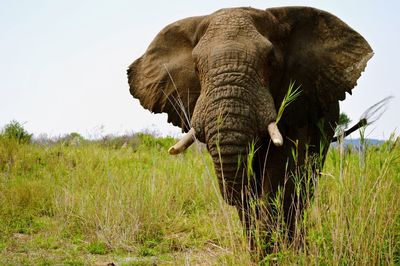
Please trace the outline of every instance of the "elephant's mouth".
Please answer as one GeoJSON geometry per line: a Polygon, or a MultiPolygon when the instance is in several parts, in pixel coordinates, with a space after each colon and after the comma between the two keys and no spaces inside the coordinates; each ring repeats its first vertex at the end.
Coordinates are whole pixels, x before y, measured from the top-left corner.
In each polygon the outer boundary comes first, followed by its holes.
{"type": "MultiPolygon", "coordinates": [[[[176,144],[169,148],[168,152],[172,155],[176,155],[181,153],[184,151],[193,144],[196,138],[195,133],[195,129],[191,128],[188,133],[179,140],[176,144]]],[[[281,134],[275,122],[276,121],[269,123],[267,127],[267,130],[272,142],[274,143],[274,145],[278,147],[283,145],[283,139],[281,134]]]]}

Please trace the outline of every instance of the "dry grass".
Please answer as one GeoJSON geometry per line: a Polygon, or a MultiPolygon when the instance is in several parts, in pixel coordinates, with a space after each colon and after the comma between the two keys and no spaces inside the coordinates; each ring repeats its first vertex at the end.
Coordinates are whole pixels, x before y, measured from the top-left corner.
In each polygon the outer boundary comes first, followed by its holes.
{"type": "MultiPolygon", "coordinates": [[[[9,139],[0,139],[0,265],[92,265],[96,263],[113,261],[121,265],[252,265],[251,258],[247,251],[247,244],[235,209],[224,204],[220,196],[211,161],[207,153],[194,148],[176,157],[167,156],[167,148],[173,143],[173,139],[160,139],[145,135],[126,147],[89,142],[74,146],[59,143],[49,145],[21,144],[9,139]]],[[[400,262],[400,168],[399,163],[400,149],[393,139],[380,146],[367,148],[365,163],[360,165],[360,157],[355,149],[340,155],[337,149],[330,149],[324,170],[315,192],[315,196],[300,223],[305,231],[305,242],[301,245],[290,245],[281,237],[280,249],[266,257],[265,263],[316,265],[394,265],[400,262]],[[343,166],[341,176],[338,169],[341,161],[343,166]]]]}

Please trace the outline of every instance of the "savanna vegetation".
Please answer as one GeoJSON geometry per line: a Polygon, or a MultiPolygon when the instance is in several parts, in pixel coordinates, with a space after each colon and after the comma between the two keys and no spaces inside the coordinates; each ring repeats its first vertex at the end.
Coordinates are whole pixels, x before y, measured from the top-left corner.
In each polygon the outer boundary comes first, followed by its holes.
{"type": "MultiPolygon", "coordinates": [[[[0,265],[106,265],[110,262],[120,265],[253,265],[236,210],[224,203],[220,195],[211,160],[208,154],[201,146],[193,147],[183,154],[175,157],[167,156],[167,148],[176,141],[171,138],[161,138],[142,133],[119,137],[106,137],[100,140],[90,141],[75,133],[56,140],[34,140],[19,123],[14,122],[10,128],[5,127],[0,135],[0,265]]],[[[313,196],[309,201],[307,211],[299,218],[298,227],[304,237],[300,240],[290,243],[278,213],[273,241],[274,251],[263,260],[262,264],[294,265],[400,265],[400,155],[399,138],[392,137],[380,146],[364,145],[362,151],[354,147],[339,148],[331,147],[313,196]]],[[[275,204],[280,205],[277,197],[275,204]]]]}

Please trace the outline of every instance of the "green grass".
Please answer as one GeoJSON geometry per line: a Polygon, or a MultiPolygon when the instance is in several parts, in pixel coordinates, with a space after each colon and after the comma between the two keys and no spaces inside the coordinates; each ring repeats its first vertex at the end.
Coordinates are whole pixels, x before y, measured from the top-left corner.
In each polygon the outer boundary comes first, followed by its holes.
{"type": "MultiPolygon", "coordinates": [[[[62,141],[45,145],[21,143],[12,139],[0,138],[0,265],[89,265],[114,261],[118,265],[186,265],[252,265],[236,210],[224,204],[220,195],[211,160],[207,152],[193,147],[183,154],[175,157],[168,156],[167,149],[175,141],[170,138],[157,138],[143,134],[133,139],[110,139],[96,142],[84,141],[74,146],[62,141]]],[[[281,238],[277,252],[267,256],[264,263],[277,262],[283,265],[293,264],[308,265],[392,265],[400,264],[400,152],[399,143],[393,139],[378,147],[367,147],[365,162],[361,164],[358,151],[348,149],[341,155],[337,149],[331,149],[312,201],[301,222],[305,232],[305,241],[300,245],[290,245],[281,238]]]]}

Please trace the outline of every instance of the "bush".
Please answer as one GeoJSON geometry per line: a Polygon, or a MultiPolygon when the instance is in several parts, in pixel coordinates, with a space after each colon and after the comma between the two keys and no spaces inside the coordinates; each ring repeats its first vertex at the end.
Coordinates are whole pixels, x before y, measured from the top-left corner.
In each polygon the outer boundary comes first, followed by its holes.
{"type": "Polygon", "coordinates": [[[169,137],[159,137],[155,136],[151,133],[135,133],[131,134],[127,134],[120,136],[109,135],[105,136],[100,140],[95,142],[99,143],[102,146],[107,148],[118,149],[126,147],[130,147],[134,150],[136,150],[140,147],[155,148],[159,150],[166,150],[173,145],[176,141],[176,139],[169,137]]]}
{"type": "Polygon", "coordinates": [[[87,250],[92,254],[104,255],[108,253],[108,249],[106,245],[104,243],[97,241],[89,244],[87,250]]]}
{"type": "Polygon", "coordinates": [[[86,141],[84,137],[78,133],[76,132],[72,132],[60,138],[57,142],[67,146],[78,146],[82,144],[86,141]]]}
{"type": "Polygon", "coordinates": [[[32,138],[32,134],[29,134],[23,127],[20,123],[14,120],[13,119],[10,123],[5,126],[0,135],[5,138],[9,139],[13,139],[18,141],[18,143],[30,143],[32,138]]]}
{"type": "Polygon", "coordinates": [[[140,140],[137,136],[136,134],[124,134],[126,135],[118,136],[110,135],[104,136],[101,140],[97,141],[100,145],[107,148],[118,149],[122,148],[123,147],[130,147],[135,150],[141,145],[140,140]]]}
{"type": "Polygon", "coordinates": [[[140,133],[139,132],[138,137],[140,139],[140,143],[149,148],[165,149],[166,150],[170,147],[175,144],[176,140],[174,138],[170,137],[164,137],[166,138],[161,137],[157,137],[151,134],[147,133],[140,133]]]}

